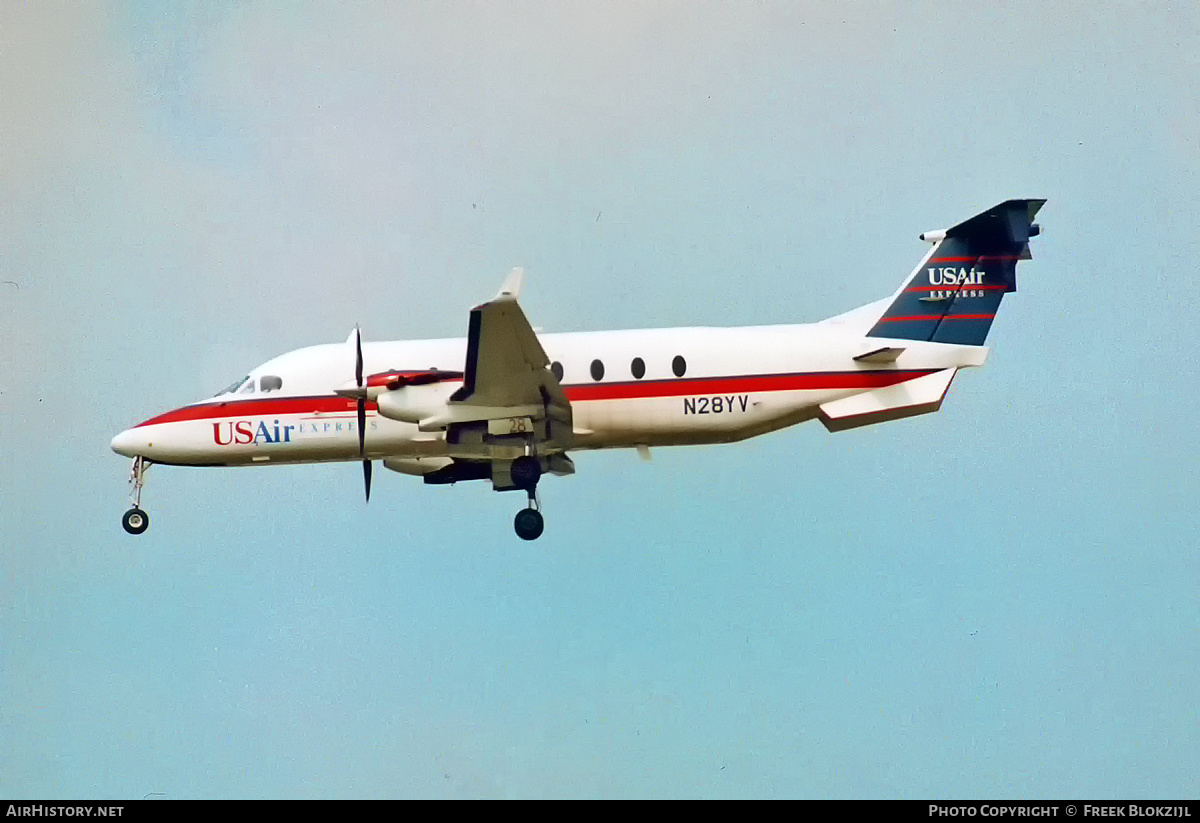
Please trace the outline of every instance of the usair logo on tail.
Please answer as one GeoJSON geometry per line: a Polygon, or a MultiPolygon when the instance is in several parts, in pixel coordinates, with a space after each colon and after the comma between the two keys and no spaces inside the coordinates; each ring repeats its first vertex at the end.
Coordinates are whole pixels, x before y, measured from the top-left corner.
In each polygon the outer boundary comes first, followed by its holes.
{"type": "Polygon", "coordinates": [[[983,297],[985,289],[983,281],[987,271],[981,269],[949,266],[928,267],[929,286],[950,286],[955,288],[944,292],[934,291],[930,293],[929,299],[936,300],[943,299],[955,296],[962,297],[983,297]],[[981,288],[964,288],[968,286],[977,286],[981,288]]]}

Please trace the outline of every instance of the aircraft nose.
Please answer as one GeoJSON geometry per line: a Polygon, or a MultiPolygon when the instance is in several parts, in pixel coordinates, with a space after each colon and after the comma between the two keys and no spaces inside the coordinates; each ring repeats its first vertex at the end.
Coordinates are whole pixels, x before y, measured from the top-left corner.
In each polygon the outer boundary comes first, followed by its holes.
{"type": "Polygon", "coordinates": [[[148,444],[147,439],[136,428],[123,431],[111,440],[111,449],[118,454],[128,457],[135,457],[146,452],[148,444]]]}

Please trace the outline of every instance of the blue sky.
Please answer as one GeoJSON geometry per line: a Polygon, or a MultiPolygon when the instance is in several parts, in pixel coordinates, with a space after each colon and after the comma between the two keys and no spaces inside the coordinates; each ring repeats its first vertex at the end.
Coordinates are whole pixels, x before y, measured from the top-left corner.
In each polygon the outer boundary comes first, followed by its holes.
{"type": "Polygon", "coordinates": [[[1200,634],[1195,343],[1200,175],[1200,12],[1186,3],[814,3],[232,4],[145,3],[0,5],[0,558],[0,797],[218,797],[1195,797],[1200,789],[1200,634]],[[1042,235],[992,330],[988,366],[959,376],[941,413],[831,436],[815,423],[732,446],[579,456],[577,475],[545,484],[546,536],[526,545],[510,534],[518,499],[475,484],[433,489],[384,471],[366,508],[356,465],[218,471],[153,468],[143,498],[154,524],[137,540],[120,531],[128,467],[107,445],[127,425],[211,393],[275,354],[363,329],[369,340],[464,334],[467,311],[518,264],[528,269],[523,303],[534,324],[549,330],[808,322],[890,294],[923,252],[917,233],[949,225],[1009,197],[1046,197],[1042,235]]]}

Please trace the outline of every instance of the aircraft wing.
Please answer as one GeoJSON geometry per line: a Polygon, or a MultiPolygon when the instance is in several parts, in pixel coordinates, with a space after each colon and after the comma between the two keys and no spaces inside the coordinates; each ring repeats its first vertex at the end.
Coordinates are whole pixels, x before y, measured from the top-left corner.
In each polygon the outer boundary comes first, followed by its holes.
{"type": "Polygon", "coordinates": [[[549,368],[551,362],[517,301],[523,275],[522,269],[514,269],[496,297],[472,309],[470,315],[463,386],[451,396],[452,418],[458,421],[530,417],[547,423],[545,430],[540,432],[539,442],[562,441],[564,432],[571,432],[571,408],[559,383],[549,368]]]}

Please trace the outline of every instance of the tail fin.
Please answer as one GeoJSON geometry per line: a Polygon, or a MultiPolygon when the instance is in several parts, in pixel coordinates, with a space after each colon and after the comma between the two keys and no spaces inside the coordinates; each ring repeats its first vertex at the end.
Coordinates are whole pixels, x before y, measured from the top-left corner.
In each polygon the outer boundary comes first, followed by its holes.
{"type": "Polygon", "coordinates": [[[1016,290],[1016,265],[1019,260],[1030,259],[1028,240],[1040,232],[1033,220],[1045,201],[1041,199],[1008,200],[945,231],[925,234],[920,237],[936,244],[893,298],[891,304],[870,330],[868,336],[972,345],[983,344],[1004,294],[1016,290]]]}

